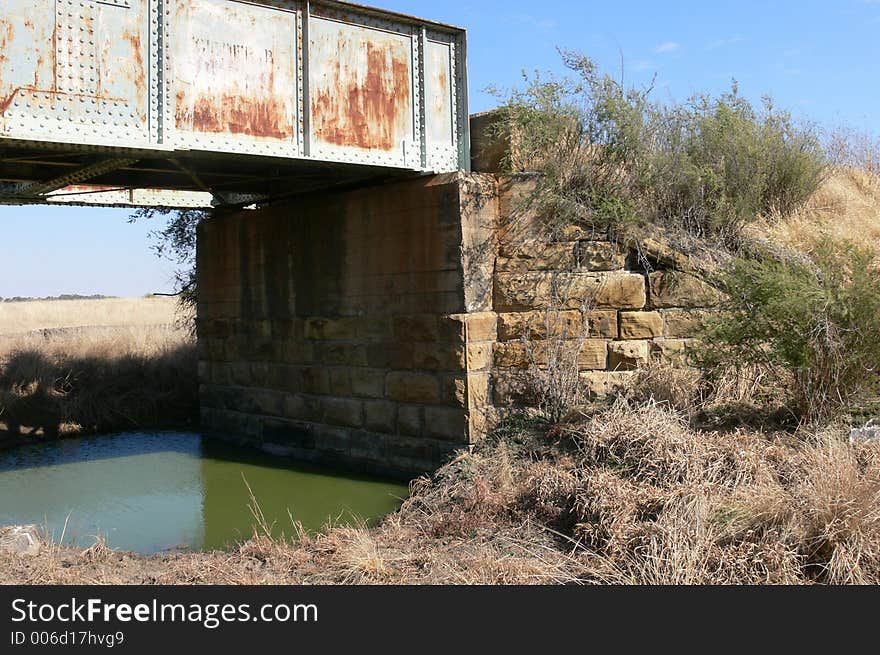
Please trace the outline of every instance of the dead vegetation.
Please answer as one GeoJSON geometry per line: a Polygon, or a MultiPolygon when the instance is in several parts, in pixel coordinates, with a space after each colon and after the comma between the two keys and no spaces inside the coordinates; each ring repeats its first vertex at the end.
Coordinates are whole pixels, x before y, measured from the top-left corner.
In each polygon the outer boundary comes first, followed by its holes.
{"type": "Polygon", "coordinates": [[[0,306],[0,446],[10,446],[37,437],[53,437],[121,430],[141,426],[184,425],[193,422],[197,409],[196,348],[188,330],[177,322],[174,301],[145,298],[11,303],[0,306]]]}
{"type": "Polygon", "coordinates": [[[378,527],[331,527],[315,536],[293,528],[293,539],[275,540],[259,534],[233,552],[142,557],[111,551],[100,543],[84,552],[48,545],[38,557],[0,556],[5,583],[336,584],[880,584],[880,444],[850,445],[841,429],[830,428],[813,433],[769,432],[745,428],[722,431],[693,429],[685,415],[656,400],[638,404],[622,401],[547,432],[529,419],[511,419],[495,437],[470,453],[463,453],[433,477],[415,481],[410,500],[378,527]]]}

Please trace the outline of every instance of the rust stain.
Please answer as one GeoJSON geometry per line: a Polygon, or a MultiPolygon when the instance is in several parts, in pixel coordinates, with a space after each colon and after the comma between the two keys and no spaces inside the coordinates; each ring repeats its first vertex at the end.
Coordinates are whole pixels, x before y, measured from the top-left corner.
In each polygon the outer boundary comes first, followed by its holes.
{"type": "Polygon", "coordinates": [[[18,89],[13,90],[9,95],[0,99],[0,115],[5,114],[14,101],[14,100],[20,89],[16,88],[18,89]]]}
{"type": "Polygon", "coordinates": [[[191,127],[197,131],[211,133],[226,133],[280,139],[285,139],[291,137],[292,129],[286,116],[286,108],[281,101],[274,99],[263,100],[225,93],[218,96],[206,97],[198,97],[190,109],[185,91],[179,91],[176,95],[177,101],[176,120],[178,127],[191,127]]]}
{"type": "Polygon", "coordinates": [[[14,25],[10,22],[3,22],[2,24],[4,28],[0,33],[0,65],[5,64],[8,60],[7,54],[5,54],[9,46],[15,39],[15,32],[14,25]]]}
{"type": "MultiPolygon", "coordinates": [[[[316,125],[316,135],[322,140],[340,146],[356,146],[367,149],[395,150],[400,146],[399,137],[406,133],[412,104],[411,78],[409,61],[395,56],[371,43],[367,43],[368,71],[363,85],[352,82],[348,89],[327,89],[318,94],[313,102],[313,119],[316,125]]],[[[340,61],[335,63],[337,80],[342,79],[340,61]]]]}
{"type": "Polygon", "coordinates": [[[290,139],[294,133],[293,120],[286,100],[278,95],[276,88],[276,56],[271,49],[261,49],[242,44],[232,44],[201,39],[198,43],[201,74],[217,80],[217,84],[207,84],[198,89],[189,84],[177,91],[175,116],[177,127],[205,133],[230,134],[284,140],[290,139]]]}
{"type": "Polygon", "coordinates": [[[119,186],[105,185],[71,185],[61,189],[61,190],[56,193],[62,194],[104,191],[115,191],[119,190],[119,186]]]}
{"type": "Polygon", "coordinates": [[[127,33],[122,36],[131,46],[134,59],[134,74],[132,79],[137,93],[137,100],[136,105],[139,117],[142,122],[146,122],[147,118],[143,100],[146,96],[147,90],[146,68],[143,57],[142,48],[143,46],[140,34],[136,33],[127,33]]]}
{"type": "MultiPolygon", "coordinates": [[[[54,55],[54,64],[52,67],[53,72],[52,89],[57,91],[58,87],[59,63],[57,54],[54,55]]],[[[53,53],[57,53],[60,47],[59,39],[60,38],[57,20],[55,22],[52,35],[53,49],[53,53]]]]}

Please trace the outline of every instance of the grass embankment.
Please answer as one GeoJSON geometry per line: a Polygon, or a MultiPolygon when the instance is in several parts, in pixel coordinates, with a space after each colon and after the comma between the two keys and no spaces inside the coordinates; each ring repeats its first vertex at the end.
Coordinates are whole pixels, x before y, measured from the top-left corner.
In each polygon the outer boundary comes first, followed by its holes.
{"type": "Polygon", "coordinates": [[[175,319],[176,305],[173,299],[144,298],[6,303],[0,305],[0,447],[14,445],[31,439],[105,432],[133,428],[191,424],[197,412],[196,356],[194,342],[186,329],[179,328],[175,319]]]}
{"type": "Polygon", "coordinates": [[[738,429],[731,431],[698,430],[683,415],[655,402],[621,403],[581,416],[549,432],[527,421],[513,422],[472,453],[464,453],[430,479],[415,481],[411,498],[376,529],[332,527],[320,535],[275,541],[259,535],[233,552],[142,557],[111,551],[99,544],[85,551],[49,545],[37,557],[0,556],[5,583],[168,584],[357,584],[754,583],[796,584],[823,583],[880,583],[880,445],[849,445],[842,431],[791,433],[738,429]]]}

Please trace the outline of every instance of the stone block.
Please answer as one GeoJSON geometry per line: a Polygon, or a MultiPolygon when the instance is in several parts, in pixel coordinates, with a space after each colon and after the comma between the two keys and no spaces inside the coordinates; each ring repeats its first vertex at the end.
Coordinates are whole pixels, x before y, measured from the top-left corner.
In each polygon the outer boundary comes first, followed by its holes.
{"type": "Polygon", "coordinates": [[[352,390],[351,369],[347,368],[330,368],[329,374],[330,395],[344,397],[352,396],[352,390]]]}
{"type": "Polygon", "coordinates": [[[622,341],[609,343],[609,368],[614,371],[623,371],[636,369],[648,363],[650,354],[650,343],[647,341],[622,341]]]}
{"type": "Polygon", "coordinates": [[[398,432],[403,435],[419,437],[423,437],[423,407],[415,405],[408,405],[404,406],[399,406],[397,411],[398,419],[398,432]]]}
{"type": "Polygon", "coordinates": [[[594,293],[595,302],[598,307],[624,310],[631,309],[643,309],[646,304],[646,284],[644,275],[629,273],[610,273],[599,278],[594,293]]]}
{"type": "Polygon", "coordinates": [[[302,368],[293,366],[279,365],[269,365],[266,382],[267,387],[273,389],[293,393],[299,392],[303,390],[303,385],[302,368]]]}
{"type": "Polygon", "coordinates": [[[352,459],[361,462],[372,462],[385,466],[386,452],[386,439],[385,435],[366,431],[358,431],[349,433],[349,452],[352,459]]]}
{"type": "Polygon", "coordinates": [[[561,309],[580,309],[585,306],[607,309],[635,310],[644,308],[646,301],[646,286],[644,276],[632,273],[560,273],[540,272],[523,274],[500,273],[496,275],[495,298],[495,309],[500,312],[510,312],[536,310],[543,311],[552,306],[561,309]]]}
{"type": "Polygon", "coordinates": [[[608,356],[608,342],[604,340],[599,340],[589,339],[582,342],[578,355],[579,371],[603,370],[607,368],[608,356]]]}
{"type": "Polygon", "coordinates": [[[614,310],[598,310],[588,312],[584,315],[583,319],[585,323],[584,330],[587,336],[592,338],[613,339],[618,339],[618,313],[614,310]]]}
{"type": "Polygon", "coordinates": [[[484,439],[491,434],[500,425],[501,414],[496,408],[488,406],[484,408],[470,410],[468,416],[468,435],[470,443],[476,443],[484,439]]]}
{"type": "Polygon", "coordinates": [[[646,339],[652,339],[663,335],[663,318],[659,312],[620,312],[620,337],[625,340],[646,339]]]}
{"type": "Polygon", "coordinates": [[[375,314],[362,317],[359,322],[357,335],[359,339],[367,341],[383,341],[393,338],[391,317],[375,314]]]}
{"type": "Polygon", "coordinates": [[[251,375],[254,386],[264,387],[265,388],[269,387],[269,371],[271,365],[265,362],[255,362],[251,364],[251,375]]]}
{"type": "Polygon", "coordinates": [[[609,241],[580,241],[575,245],[574,252],[576,264],[578,268],[590,271],[618,271],[625,267],[626,258],[624,254],[618,251],[617,247],[609,241]]]}
{"type": "Polygon", "coordinates": [[[533,241],[527,243],[514,245],[504,244],[501,248],[501,255],[498,259],[496,266],[496,271],[503,272],[554,271],[574,270],[577,266],[577,260],[575,254],[576,243],[572,242],[562,243],[549,243],[538,241],[533,241]]]}
{"type": "Polygon", "coordinates": [[[580,374],[580,380],[584,390],[588,397],[594,399],[604,399],[622,392],[626,390],[634,383],[636,374],[635,372],[586,372],[580,374]]]}
{"type": "Polygon", "coordinates": [[[250,386],[252,383],[251,367],[249,362],[235,362],[230,365],[233,383],[240,386],[250,386]]]}
{"type": "Polygon", "coordinates": [[[667,362],[676,366],[686,366],[690,364],[691,354],[697,342],[692,339],[665,339],[657,339],[651,342],[651,353],[654,358],[667,362]]]}
{"type": "Polygon", "coordinates": [[[709,313],[701,310],[671,309],[661,311],[664,323],[664,336],[668,338],[690,338],[698,336],[702,330],[703,324],[709,313]]]}
{"type": "Polygon", "coordinates": [[[581,335],[583,327],[582,313],[574,309],[565,311],[535,311],[511,313],[503,313],[498,315],[498,339],[503,342],[523,339],[540,340],[548,338],[574,339],[581,335]]]}
{"type": "Polygon", "coordinates": [[[358,400],[346,398],[322,398],[321,405],[324,421],[332,425],[347,427],[363,427],[363,409],[362,402],[358,400]]]}
{"type": "Polygon", "coordinates": [[[305,338],[311,340],[338,340],[349,341],[357,339],[359,323],[358,319],[354,318],[309,318],[305,320],[304,332],[305,338]]]}
{"type": "Polygon", "coordinates": [[[353,431],[346,428],[338,428],[322,425],[313,425],[311,428],[315,443],[315,449],[319,451],[325,455],[330,454],[338,456],[346,456],[350,454],[352,437],[353,431]]]}
{"type": "Polygon", "coordinates": [[[490,372],[474,373],[463,375],[445,377],[442,381],[442,393],[441,402],[446,405],[463,408],[472,408],[483,407],[490,404],[490,372]]]}
{"type": "Polygon", "coordinates": [[[696,308],[713,307],[719,304],[722,295],[715,287],[691,274],[675,271],[657,271],[650,275],[651,304],[654,309],[675,308],[696,308]]]}
{"type": "Polygon", "coordinates": [[[356,368],[350,370],[351,392],[354,396],[366,398],[383,398],[385,390],[385,383],[386,371],[378,369],[356,368]]]}
{"type": "Polygon", "coordinates": [[[465,411],[459,408],[433,407],[426,407],[424,411],[425,421],[425,432],[428,437],[462,443],[467,443],[467,419],[465,411]]]}
{"type": "Polygon", "coordinates": [[[532,404],[535,400],[535,391],[534,386],[529,375],[521,372],[494,371],[491,378],[491,385],[493,405],[497,407],[511,407],[532,404]]]}
{"type": "Polygon", "coordinates": [[[440,329],[439,318],[435,315],[427,314],[420,315],[396,316],[392,318],[392,331],[394,338],[397,342],[437,342],[440,338],[440,329]]]}
{"type": "Polygon", "coordinates": [[[527,342],[518,341],[494,344],[494,365],[496,369],[526,369],[545,366],[547,362],[547,351],[545,342],[527,342]]]}
{"type": "Polygon", "coordinates": [[[249,390],[249,394],[256,408],[256,412],[262,415],[275,416],[283,416],[283,402],[285,397],[284,393],[275,391],[259,389],[249,390]]]}
{"type": "Polygon", "coordinates": [[[569,358],[577,358],[579,370],[604,370],[607,366],[608,342],[604,340],[586,339],[585,340],[512,342],[496,344],[494,356],[495,368],[522,370],[534,368],[544,369],[563,362],[569,358]]]}
{"type": "Polygon", "coordinates": [[[325,368],[315,367],[309,367],[302,370],[302,388],[304,392],[317,395],[328,395],[330,391],[329,371],[325,368]]]}
{"type": "Polygon", "coordinates": [[[291,342],[286,342],[282,344],[282,358],[285,363],[292,364],[310,364],[316,362],[313,344],[300,341],[295,341],[291,342]]]}
{"type": "Polygon", "coordinates": [[[391,400],[404,403],[434,404],[440,401],[440,384],[438,376],[425,373],[403,372],[390,372],[386,378],[386,397],[391,400]]]}
{"type": "Polygon", "coordinates": [[[396,431],[397,421],[397,405],[391,402],[379,400],[371,401],[372,400],[364,401],[364,427],[369,430],[382,433],[391,433],[396,431]]]}
{"type": "Polygon", "coordinates": [[[434,343],[415,343],[412,350],[413,354],[412,367],[418,369],[437,371],[457,371],[465,369],[465,345],[436,342],[434,343]]]}
{"type": "Polygon", "coordinates": [[[498,317],[496,313],[492,312],[480,312],[471,314],[457,315],[453,315],[448,318],[463,322],[465,329],[465,336],[468,343],[488,341],[494,341],[497,339],[498,323],[498,317]]]}
{"type": "Polygon", "coordinates": [[[322,418],[320,400],[314,397],[306,396],[299,394],[286,394],[283,400],[282,415],[288,419],[303,421],[317,421],[322,418]]]}
{"type": "Polygon", "coordinates": [[[366,346],[359,344],[348,344],[342,343],[324,342],[319,345],[320,359],[321,363],[327,366],[368,366],[368,355],[366,346]]]}
{"type": "Polygon", "coordinates": [[[475,372],[489,370],[493,365],[493,343],[489,342],[469,343],[466,349],[467,355],[466,370],[469,372],[475,372]]]}

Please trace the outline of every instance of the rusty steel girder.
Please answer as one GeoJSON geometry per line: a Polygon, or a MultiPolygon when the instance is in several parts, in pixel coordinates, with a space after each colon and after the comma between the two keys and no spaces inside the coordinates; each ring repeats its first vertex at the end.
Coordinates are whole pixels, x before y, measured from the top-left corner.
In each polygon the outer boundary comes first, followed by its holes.
{"type": "Polygon", "coordinates": [[[333,0],[5,0],[0,5],[0,181],[42,193],[0,194],[0,203],[46,200],[111,204],[141,188],[168,205],[173,191],[181,191],[181,206],[217,204],[218,198],[274,196],[385,177],[469,168],[466,32],[458,28],[333,0]],[[76,189],[48,188],[74,174],[76,189]]]}

